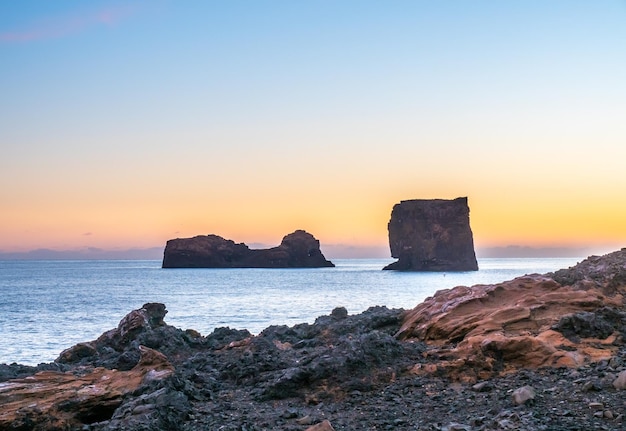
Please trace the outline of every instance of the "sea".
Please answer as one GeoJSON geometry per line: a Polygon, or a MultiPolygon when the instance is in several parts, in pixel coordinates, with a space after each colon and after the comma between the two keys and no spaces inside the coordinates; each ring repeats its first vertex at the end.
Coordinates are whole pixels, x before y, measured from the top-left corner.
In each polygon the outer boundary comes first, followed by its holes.
{"type": "Polygon", "coordinates": [[[52,361],[65,349],[77,343],[96,339],[100,334],[115,327],[126,314],[148,302],[163,302],[167,307],[166,323],[184,329],[193,329],[207,335],[220,326],[247,330],[256,335],[270,325],[294,325],[300,323],[313,323],[317,317],[329,314],[336,307],[345,307],[349,314],[357,314],[373,306],[411,309],[439,290],[461,285],[494,284],[527,274],[549,272],[575,265],[584,258],[479,258],[479,271],[430,273],[383,271],[383,267],[393,261],[386,259],[333,259],[336,268],[297,269],[162,269],[159,260],[0,260],[0,363],[34,365],[52,361]]]}

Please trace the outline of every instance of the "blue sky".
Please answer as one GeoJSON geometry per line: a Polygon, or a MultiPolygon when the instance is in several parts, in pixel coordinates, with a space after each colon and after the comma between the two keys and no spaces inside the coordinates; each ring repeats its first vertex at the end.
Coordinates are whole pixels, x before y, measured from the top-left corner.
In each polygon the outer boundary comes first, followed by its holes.
{"type": "Polygon", "coordinates": [[[623,114],[626,110],[626,1],[441,1],[258,1],[118,2],[30,1],[0,3],[0,140],[5,155],[0,162],[1,202],[0,252],[44,248],[158,246],[171,237],[213,232],[243,242],[279,243],[281,236],[297,228],[309,229],[325,243],[367,247],[386,244],[386,224],[393,204],[403,199],[469,197],[475,240],[479,246],[616,246],[626,241],[626,205],[619,202],[626,187],[621,165],[626,152],[623,114]]]}

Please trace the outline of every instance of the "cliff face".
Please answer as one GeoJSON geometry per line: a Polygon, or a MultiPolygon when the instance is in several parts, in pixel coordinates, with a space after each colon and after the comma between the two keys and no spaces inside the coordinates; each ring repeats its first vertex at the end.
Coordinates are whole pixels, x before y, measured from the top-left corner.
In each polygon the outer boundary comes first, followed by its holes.
{"type": "Polygon", "coordinates": [[[301,268],[334,267],[334,264],[326,259],[321,252],[319,242],[314,236],[302,230],[298,230],[284,237],[280,245],[269,249],[251,249],[243,243],[238,244],[216,235],[198,236],[191,238],[168,240],[165,248],[162,268],[301,268]]]}
{"type": "Polygon", "coordinates": [[[473,238],[469,222],[469,209],[466,197],[450,200],[435,199],[431,200],[406,200],[394,206],[388,226],[391,255],[399,260],[383,268],[391,270],[422,271],[469,271],[478,270],[473,243],[473,238]]]}

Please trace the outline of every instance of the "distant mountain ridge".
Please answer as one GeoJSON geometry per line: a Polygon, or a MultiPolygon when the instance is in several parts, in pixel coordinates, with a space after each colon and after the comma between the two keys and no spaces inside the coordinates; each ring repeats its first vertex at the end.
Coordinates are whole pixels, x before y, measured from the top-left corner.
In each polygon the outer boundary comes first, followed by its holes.
{"type": "Polygon", "coordinates": [[[137,248],[118,250],[110,250],[90,247],[85,249],[65,250],[58,250],[42,248],[23,252],[0,252],[0,260],[159,260],[163,258],[163,247],[137,248]]]}
{"type": "Polygon", "coordinates": [[[579,257],[583,258],[593,254],[603,254],[606,252],[586,247],[537,247],[512,245],[506,246],[490,247],[478,248],[476,252],[479,258],[541,258],[564,257],[579,257]]]}
{"type": "MultiPolygon", "coordinates": [[[[0,252],[0,260],[162,260],[164,251],[163,247],[133,248],[119,250],[115,249],[105,249],[91,247],[82,249],[66,250],[59,250],[43,248],[20,252],[0,252]]],[[[600,255],[606,253],[605,249],[578,247],[536,247],[513,245],[508,246],[488,247],[476,247],[477,258],[537,258],[560,257],[583,257],[595,254],[600,255]]],[[[322,248],[325,255],[330,259],[343,259],[358,258],[381,259],[390,258],[389,246],[365,246],[341,244],[326,244],[322,248]]],[[[261,248],[268,247],[264,243],[251,243],[250,247],[261,248]]]]}

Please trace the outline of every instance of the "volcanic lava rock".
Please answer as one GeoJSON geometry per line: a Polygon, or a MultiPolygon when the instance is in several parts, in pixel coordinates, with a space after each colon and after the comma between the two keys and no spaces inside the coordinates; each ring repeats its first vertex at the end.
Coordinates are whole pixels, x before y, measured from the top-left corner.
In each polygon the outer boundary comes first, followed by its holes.
{"type": "Polygon", "coordinates": [[[0,429],[31,430],[66,430],[80,429],[85,425],[108,420],[123,403],[125,398],[144,385],[157,383],[169,378],[174,372],[174,368],[162,353],[142,346],[137,346],[141,357],[137,365],[128,371],[113,370],[100,367],[77,372],[42,371],[26,378],[11,380],[0,385],[0,403],[3,407],[0,413],[0,429]]]}
{"type": "Polygon", "coordinates": [[[126,371],[130,370],[137,365],[141,358],[138,346],[143,346],[160,351],[172,360],[179,356],[187,354],[198,346],[200,336],[192,331],[185,331],[166,324],[163,320],[167,312],[163,303],[146,303],[139,309],[131,311],[121,320],[116,328],[107,331],[95,340],[87,342],[82,342],[61,352],[55,363],[61,366],[95,366],[126,371]]]}
{"type": "Polygon", "coordinates": [[[80,344],[62,353],[55,363],[33,367],[0,364],[0,430],[134,431],[161,430],[181,431],[228,430],[340,431],[345,430],[450,430],[493,431],[518,429],[531,431],[602,430],[624,429],[626,374],[626,284],[622,275],[626,264],[626,249],[605,256],[589,258],[574,267],[551,274],[532,274],[493,285],[460,286],[438,292],[411,311],[376,306],[353,316],[342,306],[308,324],[270,326],[256,336],[245,330],[217,328],[205,337],[193,330],[176,329],[163,321],[167,311],[162,303],[148,303],[124,317],[117,326],[93,341],[80,344]]]}
{"type": "Polygon", "coordinates": [[[433,347],[429,354],[442,360],[435,366],[414,368],[416,374],[438,371],[452,378],[468,381],[484,378],[500,371],[514,371],[523,368],[558,367],[580,367],[590,363],[607,362],[616,356],[626,337],[626,313],[624,309],[626,290],[623,274],[626,267],[626,249],[603,256],[592,256],[571,268],[543,275],[531,274],[493,285],[459,286],[439,291],[405,314],[401,330],[395,335],[400,339],[422,341],[433,347]]]}
{"type": "Polygon", "coordinates": [[[361,391],[368,392],[379,386],[388,384],[407,367],[422,357],[423,349],[421,343],[403,343],[392,335],[400,329],[402,310],[373,307],[360,314],[348,315],[346,308],[338,307],[328,316],[321,316],[312,324],[303,323],[293,327],[272,326],[255,336],[244,330],[217,327],[213,333],[190,341],[189,333],[162,322],[166,312],[164,304],[149,303],[125,316],[116,328],[106,332],[96,340],[63,352],[58,360],[68,371],[42,371],[0,383],[0,429],[111,431],[115,430],[140,431],[159,429],[195,431],[208,429],[251,430],[276,429],[295,430],[285,425],[274,403],[300,401],[297,408],[284,416],[299,425],[294,429],[303,430],[302,426],[323,422],[323,417],[303,408],[361,391]],[[140,356],[128,371],[117,367],[132,350],[140,356]]]}
{"type": "Polygon", "coordinates": [[[243,243],[236,243],[216,235],[197,236],[192,238],[174,239],[167,241],[162,266],[164,268],[305,268],[334,267],[334,264],[326,259],[321,252],[319,242],[314,236],[303,230],[298,230],[285,236],[279,246],[267,249],[251,249],[243,243]]]}
{"type": "Polygon", "coordinates": [[[474,271],[478,269],[474,248],[472,233],[469,222],[469,209],[466,196],[450,200],[437,199],[429,200],[418,199],[402,201],[394,206],[388,226],[391,255],[399,260],[386,266],[385,270],[426,271],[474,271]]]}

